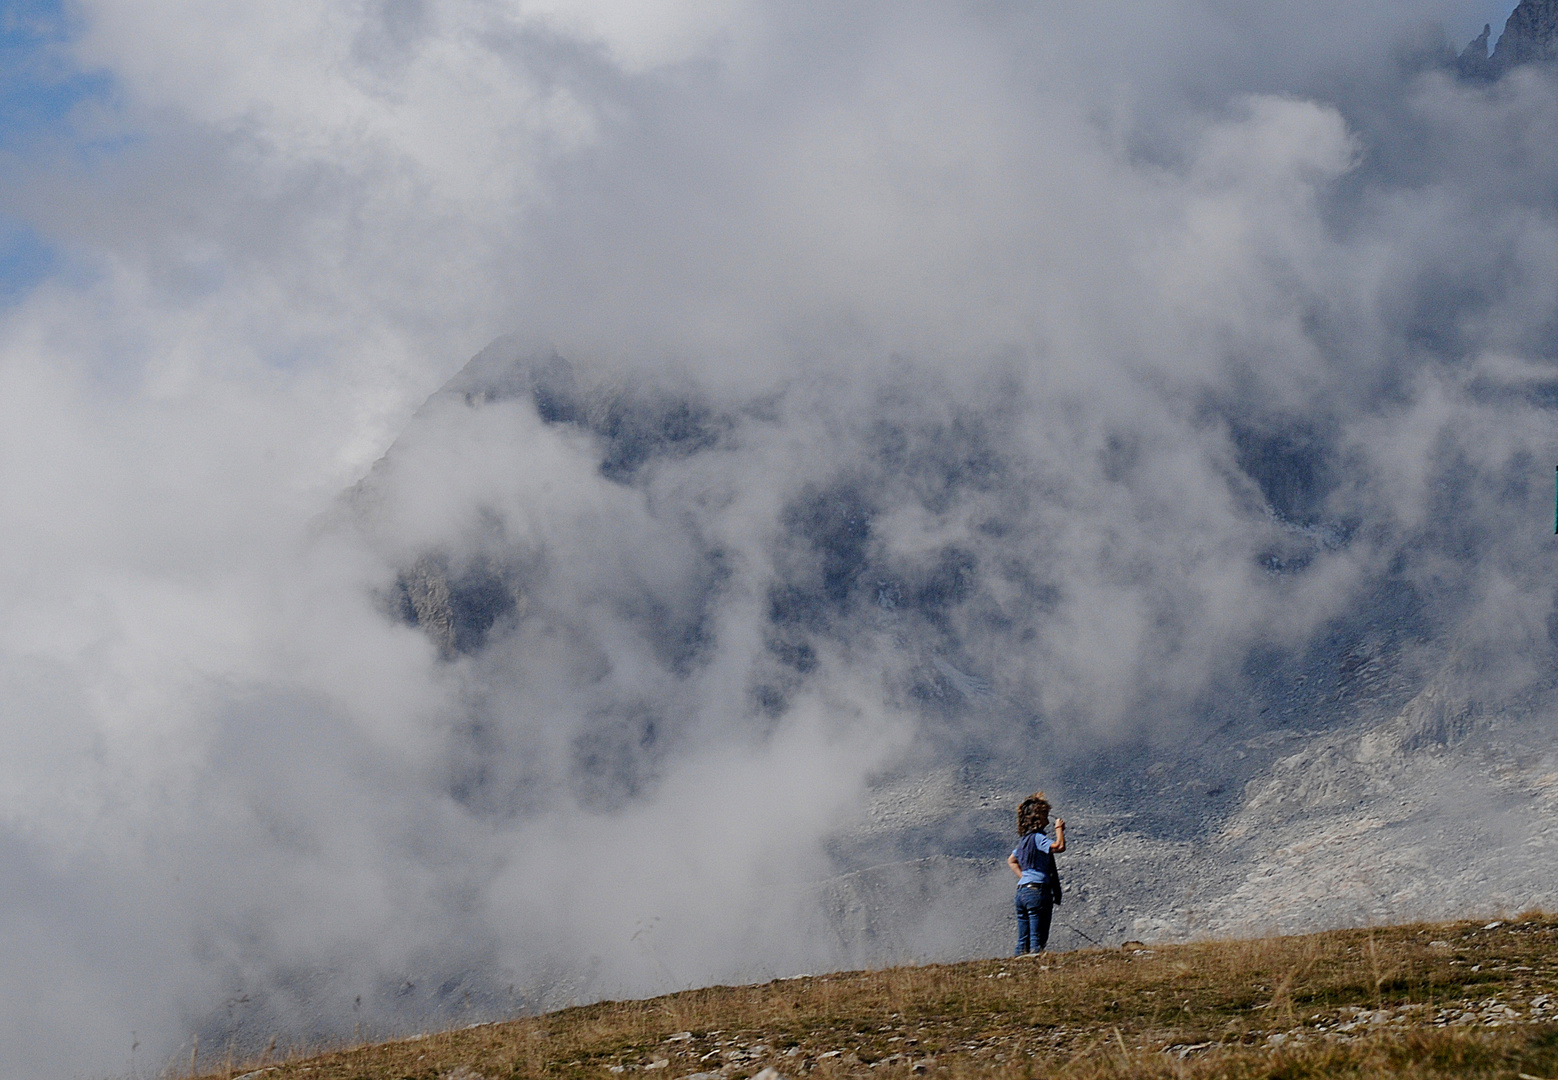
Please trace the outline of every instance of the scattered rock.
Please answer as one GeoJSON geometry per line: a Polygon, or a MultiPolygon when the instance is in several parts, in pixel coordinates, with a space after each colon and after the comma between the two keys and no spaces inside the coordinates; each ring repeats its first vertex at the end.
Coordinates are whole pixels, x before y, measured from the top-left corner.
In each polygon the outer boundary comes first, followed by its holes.
{"type": "Polygon", "coordinates": [[[688,1041],[693,1038],[693,1034],[689,1031],[685,1031],[672,1034],[664,1042],[671,1043],[688,1041]]]}

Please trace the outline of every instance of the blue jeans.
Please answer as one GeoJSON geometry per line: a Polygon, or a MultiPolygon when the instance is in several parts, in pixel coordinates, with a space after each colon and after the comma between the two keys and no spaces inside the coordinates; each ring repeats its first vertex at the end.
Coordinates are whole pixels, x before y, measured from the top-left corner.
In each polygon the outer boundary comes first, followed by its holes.
{"type": "Polygon", "coordinates": [[[1052,898],[1048,888],[1042,885],[1038,887],[1021,887],[1016,890],[1015,905],[1018,929],[1018,939],[1015,955],[1041,952],[1047,943],[1053,908],[1052,898]]]}

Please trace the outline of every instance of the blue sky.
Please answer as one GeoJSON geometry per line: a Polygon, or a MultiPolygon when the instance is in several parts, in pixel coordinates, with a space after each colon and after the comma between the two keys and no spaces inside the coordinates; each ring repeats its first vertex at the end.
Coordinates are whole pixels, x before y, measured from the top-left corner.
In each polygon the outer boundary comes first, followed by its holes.
{"type": "MultiPolygon", "coordinates": [[[[77,71],[65,51],[69,30],[68,15],[57,0],[5,0],[0,5],[0,169],[25,168],[29,159],[78,143],[71,120],[73,111],[85,100],[106,98],[112,86],[105,76],[77,71]]],[[[42,279],[58,264],[56,249],[0,197],[0,304],[20,294],[42,279]]]]}

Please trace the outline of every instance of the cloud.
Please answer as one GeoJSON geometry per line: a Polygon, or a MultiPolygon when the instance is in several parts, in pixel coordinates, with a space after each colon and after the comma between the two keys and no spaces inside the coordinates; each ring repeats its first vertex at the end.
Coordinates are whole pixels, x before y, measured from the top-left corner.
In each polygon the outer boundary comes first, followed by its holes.
{"type": "Polygon", "coordinates": [[[862,957],[826,923],[817,884],[846,869],[865,790],[895,769],[993,760],[1023,775],[1198,729],[1257,657],[1297,655],[1398,587],[1421,625],[1512,659],[1487,676],[1493,694],[1529,684],[1547,651],[1546,534],[1553,340],[1552,78],[1534,70],[1471,86],[1436,65],[1413,21],[1448,17],[1447,5],[1257,11],[1222,4],[886,6],[393,2],[369,4],[94,4],[73,7],[68,55],[102,85],[45,139],[3,159],[3,212],[59,253],[51,271],[0,313],[0,868],[13,935],[0,958],[7,1075],[100,1072],[165,1060],[198,1031],[205,1046],[434,1023],[478,1012],[775,974],[862,957]]]}

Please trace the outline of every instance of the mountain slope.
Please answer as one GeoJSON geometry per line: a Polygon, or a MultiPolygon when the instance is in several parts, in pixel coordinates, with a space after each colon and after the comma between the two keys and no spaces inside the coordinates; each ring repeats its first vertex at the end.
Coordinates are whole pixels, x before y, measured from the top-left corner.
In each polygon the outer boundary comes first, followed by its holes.
{"type": "Polygon", "coordinates": [[[939,1075],[1109,1077],[1509,1077],[1558,1073],[1558,921],[1530,914],[1511,922],[1412,925],[1291,937],[1073,953],[1027,959],[798,977],[757,986],[697,989],[646,1001],[609,1002],[528,1018],[252,1067],[242,1077],[322,1080],[612,1076],[638,1074],[730,1080],[759,1075],[876,1076],[939,1075]]]}

